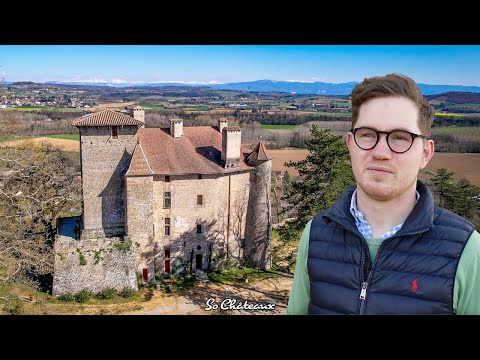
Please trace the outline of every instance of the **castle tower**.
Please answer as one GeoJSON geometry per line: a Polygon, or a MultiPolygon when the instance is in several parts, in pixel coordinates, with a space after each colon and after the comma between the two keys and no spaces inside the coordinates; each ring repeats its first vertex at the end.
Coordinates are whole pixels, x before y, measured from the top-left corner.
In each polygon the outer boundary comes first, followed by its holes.
{"type": "Polygon", "coordinates": [[[82,214],[82,238],[94,238],[98,236],[110,236],[123,235],[125,231],[124,176],[129,166],[131,157],[137,141],[135,135],[138,129],[144,126],[143,122],[115,111],[106,110],[87,115],[74,119],[71,124],[79,128],[80,136],[80,143],[83,209],[82,214]]]}
{"type": "Polygon", "coordinates": [[[255,166],[255,170],[250,175],[250,195],[249,197],[245,233],[245,242],[244,255],[249,266],[258,267],[266,270],[271,268],[271,226],[272,222],[271,215],[271,201],[270,197],[271,189],[271,179],[272,163],[271,158],[268,154],[264,145],[261,141],[247,158],[248,166],[255,166]]]}

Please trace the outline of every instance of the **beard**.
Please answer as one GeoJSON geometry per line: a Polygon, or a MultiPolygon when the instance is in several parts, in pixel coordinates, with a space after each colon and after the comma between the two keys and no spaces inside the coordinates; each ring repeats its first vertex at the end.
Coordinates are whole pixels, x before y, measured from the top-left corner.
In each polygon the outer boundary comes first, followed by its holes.
{"type": "Polygon", "coordinates": [[[416,188],[417,178],[405,179],[400,180],[391,175],[391,179],[386,179],[382,176],[377,176],[369,174],[362,174],[364,175],[357,179],[357,186],[370,198],[377,201],[389,201],[397,198],[404,194],[413,187],[416,188]]]}

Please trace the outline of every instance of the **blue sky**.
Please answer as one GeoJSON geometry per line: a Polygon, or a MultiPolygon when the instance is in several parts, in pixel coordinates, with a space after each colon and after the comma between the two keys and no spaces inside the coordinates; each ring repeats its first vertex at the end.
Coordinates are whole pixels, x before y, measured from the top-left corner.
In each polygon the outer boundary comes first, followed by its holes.
{"type": "Polygon", "coordinates": [[[111,45],[0,45],[0,77],[7,81],[28,81],[43,82],[47,81],[140,82],[220,83],[250,81],[266,79],[275,80],[337,83],[362,80],[366,77],[394,72],[404,73],[419,83],[434,84],[469,85],[480,86],[480,45],[310,45],[111,45]]]}

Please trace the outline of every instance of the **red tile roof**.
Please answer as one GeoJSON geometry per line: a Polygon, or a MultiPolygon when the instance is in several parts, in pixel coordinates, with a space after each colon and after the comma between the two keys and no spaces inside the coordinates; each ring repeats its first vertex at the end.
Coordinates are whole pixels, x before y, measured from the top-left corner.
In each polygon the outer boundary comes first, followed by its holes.
{"type": "Polygon", "coordinates": [[[268,153],[263,143],[264,142],[259,142],[256,147],[249,155],[246,159],[250,162],[261,161],[265,161],[270,160],[272,159],[270,155],[268,153]]]}
{"type": "Polygon", "coordinates": [[[86,115],[72,120],[71,123],[74,126],[104,126],[127,125],[144,125],[144,122],[140,121],[116,111],[108,110],[109,109],[98,112],[86,115]]]}
{"type": "Polygon", "coordinates": [[[141,145],[137,143],[127,173],[127,175],[149,175],[153,174],[153,171],[148,163],[141,145]]]}
{"type": "Polygon", "coordinates": [[[242,147],[240,167],[226,169],[221,166],[221,135],[216,126],[199,126],[197,127],[183,127],[183,135],[180,139],[172,137],[168,128],[140,128],[137,133],[137,137],[139,144],[135,149],[129,169],[126,176],[144,175],[161,174],[177,175],[184,174],[214,174],[229,173],[255,169],[247,165],[246,158],[248,151],[242,147]]]}

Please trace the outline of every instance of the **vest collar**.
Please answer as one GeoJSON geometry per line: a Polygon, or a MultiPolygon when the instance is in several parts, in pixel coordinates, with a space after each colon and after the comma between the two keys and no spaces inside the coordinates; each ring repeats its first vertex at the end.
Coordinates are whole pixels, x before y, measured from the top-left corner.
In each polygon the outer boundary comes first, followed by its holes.
{"type": "MultiPolygon", "coordinates": [[[[394,236],[423,232],[427,230],[433,225],[434,213],[434,208],[435,208],[433,196],[428,187],[420,181],[418,179],[416,188],[420,195],[419,199],[415,206],[405,221],[402,227],[394,236]]],[[[352,195],[358,185],[355,184],[350,186],[342,193],[340,197],[331,208],[327,209],[324,216],[338,223],[350,231],[360,234],[355,224],[355,220],[350,212],[350,203],[352,195]]]]}

